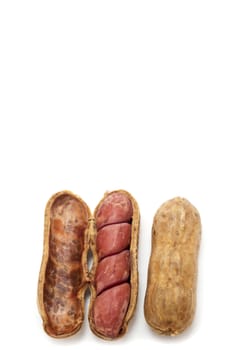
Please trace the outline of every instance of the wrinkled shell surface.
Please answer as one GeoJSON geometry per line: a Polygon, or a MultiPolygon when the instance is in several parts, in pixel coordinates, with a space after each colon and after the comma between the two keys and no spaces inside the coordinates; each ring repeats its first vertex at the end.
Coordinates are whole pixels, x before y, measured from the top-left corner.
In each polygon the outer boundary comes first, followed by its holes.
{"type": "Polygon", "coordinates": [[[201,230],[201,226],[200,217],[198,211],[185,199],[178,197],[164,203],[157,212],[153,221],[152,236],[152,247],[148,271],[148,277],[144,308],[145,317],[148,324],[159,333],[171,335],[176,335],[182,332],[191,324],[195,312],[196,298],[197,264],[201,230]]]}

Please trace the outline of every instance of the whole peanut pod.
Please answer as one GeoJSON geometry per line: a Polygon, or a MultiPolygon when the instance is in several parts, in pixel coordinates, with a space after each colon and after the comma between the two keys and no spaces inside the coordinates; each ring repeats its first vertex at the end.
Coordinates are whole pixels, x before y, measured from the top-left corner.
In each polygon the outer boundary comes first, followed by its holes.
{"type": "Polygon", "coordinates": [[[96,208],[93,217],[85,201],[69,191],[64,191],[54,194],[47,204],[45,211],[44,241],[43,254],[38,285],[38,305],[44,328],[48,335],[58,338],[70,336],[78,331],[83,323],[84,313],[84,300],[86,288],[90,288],[91,295],[89,309],[89,321],[91,329],[96,335],[104,339],[115,339],[121,336],[127,331],[128,323],[133,315],[136,306],[138,289],[137,251],[138,245],[139,221],[139,211],[137,203],[129,193],[123,190],[119,190],[107,193],[96,208]],[[93,265],[88,271],[88,254],[91,250],[93,257],[93,265]]]}
{"type": "Polygon", "coordinates": [[[177,197],[164,203],[157,212],[154,218],[152,230],[152,246],[150,259],[149,263],[147,285],[144,306],[145,319],[152,329],[162,334],[172,335],[176,335],[184,331],[191,323],[195,314],[196,299],[197,265],[201,231],[201,225],[199,213],[187,199],[177,197]]]}

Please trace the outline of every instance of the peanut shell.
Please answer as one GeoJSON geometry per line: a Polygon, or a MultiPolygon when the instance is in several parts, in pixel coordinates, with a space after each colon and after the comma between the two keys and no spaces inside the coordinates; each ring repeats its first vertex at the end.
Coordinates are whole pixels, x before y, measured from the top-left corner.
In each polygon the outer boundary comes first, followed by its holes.
{"type": "Polygon", "coordinates": [[[194,206],[186,199],[177,197],[164,203],[158,210],[154,218],[152,230],[152,245],[148,271],[147,287],[145,296],[144,309],[145,319],[152,329],[162,334],[171,335],[176,335],[184,331],[191,323],[195,314],[196,302],[196,293],[198,253],[200,243],[201,227],[200,217],[198,212],[194,206]]]}

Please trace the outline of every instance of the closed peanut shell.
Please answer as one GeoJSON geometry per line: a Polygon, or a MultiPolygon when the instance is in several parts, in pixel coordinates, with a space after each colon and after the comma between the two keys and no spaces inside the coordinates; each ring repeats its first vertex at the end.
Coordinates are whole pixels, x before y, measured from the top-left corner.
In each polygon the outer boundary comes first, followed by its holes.
{"type": "Polygon", "coordinates": [[[185,199],[177,197],[164,203],[157,212],[154,218],[152,230],[152,245],[148,271],[147,287],[145,296],[144,309],[145,319],[152,329],[162,334],[171,335],[176,335],[184,331],[191,323],[194,316],[196,305],[196,291],[197,275],[198,255],[201,231],[201,225],[199,213],[193,205],[185,199]]]}

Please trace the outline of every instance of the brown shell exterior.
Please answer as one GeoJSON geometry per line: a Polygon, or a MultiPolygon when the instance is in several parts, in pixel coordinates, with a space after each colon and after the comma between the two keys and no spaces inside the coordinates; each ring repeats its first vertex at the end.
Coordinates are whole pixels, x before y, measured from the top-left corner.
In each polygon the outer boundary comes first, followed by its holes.
{"type": "Polygon", "coordinates": [[[154,218],[152,230],[152,246],[149,264],[147,285],[144,306],[145,319],[152,329],[162,334],[171,335],[176,335],[184,331],[192,322],[194,316],[196,305],[196,289],[197,275],[198,253],[200,243],[201,227],[201,223],[199,214],[195,207],[186,199],[177,197],[164,203],[157,212],[154,218]]]}
{"type": "Polygon", "coordinates": [[[95,215],[98,208],[107,195],[118,192],[124,193],[131,201],[133,208],[133,214],[131,226],[130,263],[130,275],[131,293],[129,305],[120,333],[117,338],[125,334],[128,328],[128,324],[134,313],[136,307],[138,290],[138,248],[139,226],[140,220],[138,204],[128,191],[121,190],[106,193],[96,208],[93,217],[89,208],[85,202],[78,196],[69,191],[62,191],[55,194],[49,199],[45,209],[44,235],[43,252],[38,284],[37,302],[39,311],[43,322],[44,329],[48,335],[57,338],[62,338],[70,336],[76,333],[81,327],[84,317],[84,300],[86,288],[90,288],[91,295],[89,307],[89,323],[92,331],[99,337],[107,340],[111,340],[111,338],[106,337],[96,331],[92,319],[91,312],[93,303],[96,297],[96,291],[94,285],[94,278],[96,269],[98,262],[98,258],[96,250],[96,230],[95,215]],[[46,307],[46,285],[50,283],[50,277],[47,272],[51,266],[52,245],[51,244],[51,226],[55,231],[57,223],[51,223],[51,213],[55,202],[64,196],[68,196],[78,203],[81,209],[87,212],[88,221],[84,230],[84,239],[82,249],[80,265],[81,276],[77,277],[78,283],[77,289],[73,288],[71,292],[75,291],[76,295],[76,299],[80,305],[80,310],[74,328],[61,333],[56,331],[52,326],[46,307]],[[91,251],[93,256],[92,270],[88,271],[88,252],[91,251]]]}
{"type": "MultiPolygon", "coordinates": [[[[138,249],[139,231],[140,219],[139,208],[137,203],[130,193],[124,190],[118,190],[106,194],[99,203],[94,212],[94,216],[95,218],[99,207],[108,195],[114,193],[118,192],[123,193],[129,198],[132,204],[133,211],[133,215],[131,225],[131,232],[130,255],[130,280],[131,292],[129,306],[126,314],[124,320],[123,325],[117,338],[119,338],[124,335],[127,331],[129,322],[134,314],[137,302],[138,288],[138,249]]],[[[94,285],[94,279],[96,268],[98,263],[98,259],[96,251],[96,229],[92,231],[92,235],[90,245],[94,258],[93,265],[90,275],[91,285],[91,298],[89,306],[89,310],[88,315],[90,327],[93,333],[99,337],[106,340],[112,340],[112,338],[107,337],[98,332],[95,328],[93,320],[92,311],[93,304],[96,298],[96,291],[94,285]]]]}

